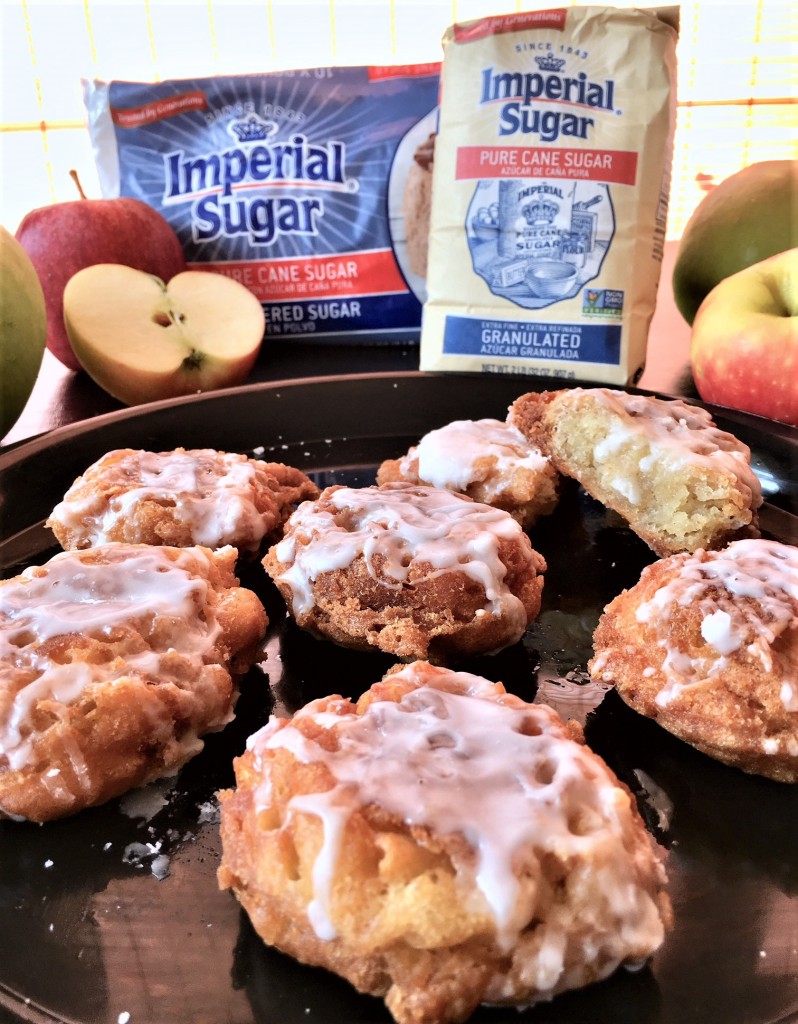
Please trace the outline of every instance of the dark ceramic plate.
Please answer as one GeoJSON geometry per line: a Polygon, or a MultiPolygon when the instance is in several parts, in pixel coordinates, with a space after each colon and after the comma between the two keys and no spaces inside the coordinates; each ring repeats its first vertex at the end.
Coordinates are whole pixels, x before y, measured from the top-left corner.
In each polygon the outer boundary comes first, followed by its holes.
{"type": "MultiPolygon", "coordinates": [[[[0,1020],[78,1024],[383,1024],[391,1020],[380,1001],[360,996],[337,977],[296,963],[262,945],[231,895],[217,890],[215,875],[220,853],[213,795],[232,781],[231,760],[274,708],[289,710],[332,689],[355,697],[389,667],[392,660],[376,654],[355,654],[309,638],[287,622],[278,596],[258,565],[242,573],[242,581],[260,593],[273,621],[260,665],[245,678],[234,724],[207,740],[206,749],[173,780],[64,821],[43,826],[0,821],[0,1020]]],[[[586,737],[637,795],[646,823],[667,851],[676,926],[650,964],[634,974],[621,970],[607,981],[524,1012],[481,1008],[473,1024],[776,1024],[798,1019],[798,789],[743,774],[701,755],[588,683],[584,673],[593,630],[605,602],[636,580],[652,553],[618,520],[574,486],[566,489],[558,510],[532,531],[533,543],[549,561],[542,613],[520,644],[492,658],[474,659],[461,667],[500,680],[526,698],[546,701],[586,722],[586,737]]],[[[52,554],[52,539],[42,522],[75,476],[106,450],[127,446],[164,450],[178,445],[246,451],[299,466],[321,483],[371,484],[379,461],[400,454],[424,432],[455,418],[502,417],[513,398],[537,384],[520,378],[402,374],[309,380],[255,386],[117,413],[43,436],[0,455],[0,561],[5,577],[52,554]]],[[[796,542],[796,435],[753,418],[713,411],[719,423],[748,442],[767,497],[762,526],[771,537],[796,542]]]]}

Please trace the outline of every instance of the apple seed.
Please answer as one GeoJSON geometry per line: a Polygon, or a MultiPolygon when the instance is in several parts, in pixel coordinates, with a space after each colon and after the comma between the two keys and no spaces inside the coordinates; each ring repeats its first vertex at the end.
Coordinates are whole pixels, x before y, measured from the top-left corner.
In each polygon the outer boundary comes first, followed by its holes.
{"type": "Polygon", "coordinates": [[[184,313],[170,311],[168,314],[159,311],[154,314],[152,318],[153,322],[162,327],[168,327],[172,325],[179,325],[184,323],[186,319],[184,313]]]}

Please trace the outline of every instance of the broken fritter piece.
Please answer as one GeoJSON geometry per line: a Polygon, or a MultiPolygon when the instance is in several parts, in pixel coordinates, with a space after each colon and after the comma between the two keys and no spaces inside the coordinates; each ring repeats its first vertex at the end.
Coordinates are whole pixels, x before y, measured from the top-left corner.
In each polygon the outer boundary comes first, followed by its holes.
{"type": "Polygon", "coordinates": [[[677,400],[667,400],[602,388],[575,388],[553,392],[531,393],[520,397],[511,405],[509,418],[533,444],[539,445],[562,474],[576,479],[592,497],[620,514],[653,551],[660,556],[703,548],[717,549],[732,540],[758,534],[758,509],[762,501],[760,484],[750,465],[750,448],[715,425],[706,409],[677,400]]]}

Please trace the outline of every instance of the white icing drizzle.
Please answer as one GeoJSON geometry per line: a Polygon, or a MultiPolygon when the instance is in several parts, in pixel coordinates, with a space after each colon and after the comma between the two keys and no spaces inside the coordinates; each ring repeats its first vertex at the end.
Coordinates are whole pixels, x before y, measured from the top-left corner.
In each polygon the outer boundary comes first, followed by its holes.
{"type": "Polygon", "coordinates": [[[783,681],[780,691],[780,698],[786,709],[790,712],[798,712],[798,683],[795,681],[783,681]]]}
{"type": "MultiPolygon", "coordinates": [[[[208,570],[211,555],[195,549],[180,550],[174,562],[158,547],[138,547],[119,544],[86,552],[62,552],[44,566],[28,569],[20,576],[0,584],[0,756],[5,756],[12,771],[28,765],[34,750],[30,715],[44,701],[53,713],[63,713],[93,682],[109,682],[135,673],[165,680],[172,678],[163,657],[176,651],[200,668],[215,642],[220,628],[213,613],[207,580],[192,575],[203,562],[208,570]],[[169,621],[169,647],[161,651],[148,648],[126,656],[123,664],[54,661],[45,645],[56,638],[82,635],[108,642],[114,631],[128,625],[141,626],[161,617],[169,621]]],[[[64,746],[79,779],[86,771],[79,748],[65,735],[64,746]]]]}
{"type": "Polygon", "coordinates": [[[613,489],[624,497],[633,505],[638,505],[641,500],[641,496],[639,488],[634,480],[621,477],[615,477],[610,483],[613,489]]]}
{"type": "Polygon", "coordinates": [[[33,710],[41,701],[52,701],[64,706],[76,700],[93,679],[91,667],[84,663],[71,663],[62,665],[54,665],[18,691],[4,725],[0,723],[0,753],[6,753],[12,771],[22,767],[27,762],[31,748],[24,731],[33,710]]]}
{"type": "Polygon", "coordinates": [[[732,616],[726,611],[720,609],[705,616],[701,624],[700,630],[703,637],[712,647],[722,655],[728,655],[739,649],[742,644],[742,639],[734,630],[732,616]]]}
{"type": "Polygon", "coordinates": [[[331,919],[331,886],[340,850],[347,819],[354,809],[352,795],[346,791],[338,792],[334,791],[308,794],[291,798],[291,810],[318,816],[323,823],[324,839],[322,847],[314,863],[312,877],[314,894],[307,908],[308,918],[317,936],[324,941],[331,941],[338,936],[331,919]]]}
{"type": "MultiPolygon", "coordinates": [[[[597,464],[606,461],[632,437],[644,435],[652,446],[656,445],[660,457],[675,467],[690,462],[704,465],[711,470],[723,470],[737,478],[740,485],[750,491],[752,509],[762,504],[761,484],[750,465],[750,448],[733,435],[716,427],[707,409],[689,405],[681,400],[666,400],[603,388],[589,389],[573,388],[568,393],[567,402],[577,402],[585,396],[595,399],[627,422],[618,422],[594,448],[594,457],[597,464]]],[[[638,463],[645,473],[649,468],[655,453],[651,452],[638,463]]],[[[626,494],[633,504],[639,499],[626,494]]]]}
{"type": "Polygon", "coordinates": [[[465,492],[471,484],[488,481],[489,476],[494,478],[494,487],[485,491],[492,496],[499,494],[506,486],[506,479],[520,469],[538,473],[546,467],[548,461],[537,449],[533,448],[517,427],[503,421],[487,418],[478,420],[457,420],[426,434],[415,447],[411,449],[401,462],[402,471],[407,473],[414,458],[418,459],[418,478],[436,487],[465,492]]]}
{"type": "Polygon", "coordinates": [[[85,483],[83,477],[74,483],[50,517],[84,537],[95,547],[112,539],[109,535],[120,522],[128,518],[142,502],[150,500],[172,506],[175,518],[189,528],[194,543],[214,548],[230,544],[246,550],[255,549],[274,524],[272,516],[259,511],[253,500],[253,493],[265,485],[257,480],[263,466],[241,454],[218,452],[211,449],[177,450],[171,452],[119,451],[108,453],[91,468],[89,475],[97,484],[95,492],[86,496],[78,496],[85,483]]]}
{"type": "MultiPolygon", "coordinates": [[[[699,551],[691,555],[675,556],[680,564],[676,575],[656,591],[650,599],[638,607],[636,617],[639,622],[651,624],[656,630],[660,647],[666,652],[662,667],[669,681],[655,698],[657,705],[667,706],[684,686],[698,684],[720,672],[726,666],[728,656],[744,647],[749,655],[759,659],[765,671],[773,669],[772,645],[785,630],[798,628],[798,548],[765,539],[747,539],[734,542],[722,551],[699,551]],[[718,656],[712,659],[693,659],[673,646],[670,639],[670,621],[674,607],[696,604],[702,614],[701,635],[718,656]]],[[[780,689],[781,700],[788,711],[798,711],[796,680],[785,680],[780,689]]]]}
{"type": "Polygon", "coordinates": [[[284,539],[273,549],[278,561],[287,567],[279,579],[291,586],[293,615],[302,616],[313,607],[312,584],[320,574],[347,567],[362,553],[370,572],[377,579],[373,560],[378,554],[384,558],[380,583],[398,588],[407,580],[411,564],[428,563],[437,574],[453,570],[460,571],[481,584],[486,592],[489,612],[525,624],[527,619],[522,603],[504,583],[506,568],[499,556],[499,540],[513,540],[523,535],[519,524],[507,513],[442,489],[406,484],[389,484],[381,487],[347,488],[326,491],[318,502],[304,502],[290,518],[284,539]]]}
{"type": "MultiPolygon", "coordinates": [[[[309,718],[335,733],[338,748],[331,751],[305,738],[298,728],[273,720],[248,740],[248,749],[254,752],[257,769],[268,779],[266,751],[283,748],[303,763],[325,763],[336,782],[330,790],[291,798],[289,812],[317,815],[324,826],[323,846],[314,864],[309,920],[320,939],[329,940],[337,935],[330,913],[331,888],[347,820],[356,807],[376,803],[409,825],[427,826],[440,835],[461,834],[477,853],[477,865],[454,864],[466,891],[476,884],[495,922],[499,939],[509,947],[528,922],[513,861],[520,849],[531,845],[541,857],[545,851],[565,860],[600,850],[605,891],[624,933],[654,947],[662,938],[662,925],[651,897],[630,879],[628,855],[623,845],[623,830],[633,812],[628,798],[609,771],[582,746],[566,736],[562,722],[552,709],[499,697],[502,689],[477,676],[414,663],[390,677],[397,682],[408,677],[416,686],[399,701],[375,701],[360,715],[318,716],[312,706],[300,711],[294,719],[309,718]]],[[[260,810],[270,801],[269,787],[254,796],[260,810]]]]}

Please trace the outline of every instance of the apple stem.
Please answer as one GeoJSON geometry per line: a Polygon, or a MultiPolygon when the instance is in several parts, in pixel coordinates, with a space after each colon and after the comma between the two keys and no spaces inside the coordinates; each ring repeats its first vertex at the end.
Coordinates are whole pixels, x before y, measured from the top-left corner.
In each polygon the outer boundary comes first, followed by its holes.
{"type": "Polygon", "coordinates": [[[76,186],[78,190],[80,198],[85,200],[87,198],[80,182],[78,174],[75,169],[70,169],[69,174],[76,186]]]}

